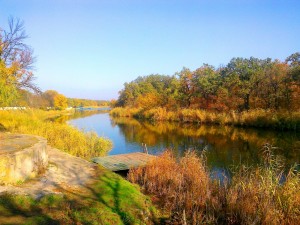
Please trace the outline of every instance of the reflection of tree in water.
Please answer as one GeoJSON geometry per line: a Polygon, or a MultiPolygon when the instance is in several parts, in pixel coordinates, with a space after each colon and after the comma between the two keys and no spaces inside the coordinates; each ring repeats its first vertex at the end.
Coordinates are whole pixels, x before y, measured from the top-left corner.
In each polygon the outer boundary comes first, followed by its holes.
{"type": "Polygon", "coordinates": [[[288,163],[292,164],[299,161],[300,155],[300,137],[299,133],[276,132],[271,130],[260,130],[248,128],[241,128],[225,126],[212,126],[192,124],[186,124],[163,122],[151,123],[147,121],[138,121],[132,118],[111,118],[111,122],[113,126],[118,126],[125,137],[127,142],[132,143],[147,143],[150,152],[155,153],[166,148],[172,148],[178,156],[182,155],[185,150],[190,149],[194,149],[200,152],[205,149],[207,156],[209,165],[220,167],[227,167],[233,163],[245,163],[250,164],[257,163],[260,159],[260,148],[266,143],[270,143],[274,146],[280,147],[274,153],[284,155],[287,159],[288,163]]]}
{"type": "Polygon", "coordinates": [[[61,115],[61,116],[50,119],[51,121],[61,123],[65,123],[66,121],[75,119],[89,117],[93,115],[100,114],[105,114],[109,111],[107,110],[81,110],[83,111],[77,110],[79,111],[75,111],[75,113],[66,115],[61,115]]]}

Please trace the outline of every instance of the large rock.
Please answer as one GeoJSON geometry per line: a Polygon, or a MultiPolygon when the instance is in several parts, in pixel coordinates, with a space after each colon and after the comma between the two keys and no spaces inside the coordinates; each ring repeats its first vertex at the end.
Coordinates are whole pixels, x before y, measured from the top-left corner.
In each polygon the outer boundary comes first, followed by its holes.
{"type": "Polygon", "coordinates": [[[2,134],[0,137],[0,184],[21,183],[27,179],[32,178],[43,172],[46,168],[48,163],[47,144],[46,139],[37,136],[25,135],[6,134],[2,134]]]}

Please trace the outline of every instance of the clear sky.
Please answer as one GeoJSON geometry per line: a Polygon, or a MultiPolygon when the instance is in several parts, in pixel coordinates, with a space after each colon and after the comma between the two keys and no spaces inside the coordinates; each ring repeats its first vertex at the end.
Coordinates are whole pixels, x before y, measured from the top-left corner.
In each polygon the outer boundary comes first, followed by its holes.
{"type": "Polygon", "coordinates": [[[232,57],[253,57],[264,58],[268,57],[283,60],[291,54],[300,50],[300,0],[202,0],[194,1],[184,0],[180,1],[170,0],[0,0],[0,27],[6,27],[9,15],[24,20],[27,33],[30,37],[27,43],[33,47],[37,60],[35,67],[36,82],[43,90],[54,89],[69,97],[97,99],[109,99],[116,98],[124,83],[131,81],[140,75],[147,75],[155,73],[171,75],[180,70],[185,66],[193,70],[206,63],[216,66],[227,64],[232,57]]]}

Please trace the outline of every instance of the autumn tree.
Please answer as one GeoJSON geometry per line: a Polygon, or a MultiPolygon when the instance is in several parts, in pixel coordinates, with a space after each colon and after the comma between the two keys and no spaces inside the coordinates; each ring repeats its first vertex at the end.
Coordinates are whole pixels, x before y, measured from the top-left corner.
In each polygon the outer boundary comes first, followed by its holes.
{"type": "Polygon", "coordinates": [[[203,66],[194,71],[193,76],[193,84],[195,91],[195,96],[196,96],[204,100],[205,102],[206,103],[201,106],[204,108],[209,109],[213,106],[211,106],[215,101],[217,96],[217,92],[221,84],[221,78],[213,66],[206,64],[203,65],[203,66]]]}
{"type": "Polygon", "coordinates": [[[11,106],[16,100],[18,98],[19,94],[15,85],[15,80],[13,74],[15,72],[13,68],[7,68],[5,64],[3,64],[5,63],[0,61],[0,107],[7,106],[11,106]]]}
{"type": "Polygon", "coordinates": [[[235,83],[234,89],[236,92],[235,94],[242,99],[243,103],[240,107],[240,109],[245,110],[249,110],[251,105],[250,104],[251,96],[253,95],[259,84],[263,79],[264,75],[264,71],[267,66],[271,63],[271,59],[262,60],[252,57],[248,59],[244,58],[234,58],[231,60],[223,71],[226,80],[231,83],[235,83]]]}
{"type": "Polygon", "coordinates": [[[147,109],[159,106],[166,107],[169,109],[178,109],[179,107],[196,108],[221,111],[236,110],[240,111],[260,108],[276,110],[286,110],[290,109],[299,110],[300,106],[300,53],[295,53],[287,58],[285,62],[268,58],[264,59],[260,59],[252,57],[248,58],[234,58],[225,66],[217,69],[210,65],[205,64],[194,71],[184,68],[174,76],[152,75],[139,77],[133,81],[124,84],[124,89],[120,91],[120,95],[117,101],[116,106],[142,107],[147,109]]]}
{"type": "Polygon", "coordinates": [[[55,107],[55,103],[54,102],[55,98],[59,93],[57,91],[53,90],[48,90],[43,93],[42,94],[43,97],[47,103],[46,105],[49,107],[55,107]]]}
{"type": "Polygon", "coordinates": [[[300,109],[300,54],[299,52],[295,52],[297,53],[294,53],[288,57],[287,58],[285,62],[288,63],[289,67],[288,75],[290,82],[289,86],[290,88],[290,94],[291,108],[296,109],[294,110],[300,109]]]}
{"type": "Polygon", "coordinates": [[[171,94],[172,92],[171,88],[174,77],[156,74],[153,74],[148,76],[141,76],[129,83],[124,83],[124,89],[119,92],[119,97],[116,104],[118,106],[132,106],[145,107],[149,107],[148,104],[153,106],[161,106],[168,103],[168,94],[171,94]],[[148,98],[149,102],[146,102],[148,98]]]}
{"type": "Polygon", "coordinates": [[[177,75],[180,83],[179,96],[180,94],[181,105],[185,107],[190,107],[192,102],[192,97],[193,99],[194,95],[195,88],[193,84],[193,74],[191,70],[187,68],[184,67],[177,75]]]}
{"type": "Polygon", "coordinates": [[[54,97],[54,107],[60,110],[65,109],[68,107],[67,100],[67,99],[64,95],[60,94],[56,95],[54,97]]]}
{"type": "Polygon", "coordinates": [[[25,43],[28,36],[26,34],[23,21],[19,20],[20,19],[9,18],[8,23],[8,29],[6,30],[0,27],[0,62],[4,64],[7,68],[12,68],[14,71],[10,75],[12,76],[11,80],[13,80],[14,84],[17,89],[27,89],[39,92],[39,89],[33,82],[35,78],[32,71],[32,67],[34,62],[33,52],[32,48],[25,43]]]}

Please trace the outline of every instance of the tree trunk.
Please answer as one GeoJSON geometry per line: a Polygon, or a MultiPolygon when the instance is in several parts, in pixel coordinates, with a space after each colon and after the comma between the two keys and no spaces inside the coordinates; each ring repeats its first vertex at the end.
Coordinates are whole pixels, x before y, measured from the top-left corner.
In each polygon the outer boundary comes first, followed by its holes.
{"type": "Polygon", "coordinates": [[[250,108],[250,94],[246,94],[245,98],[244,99],[244,109],[248,111],[250,108]]]}

